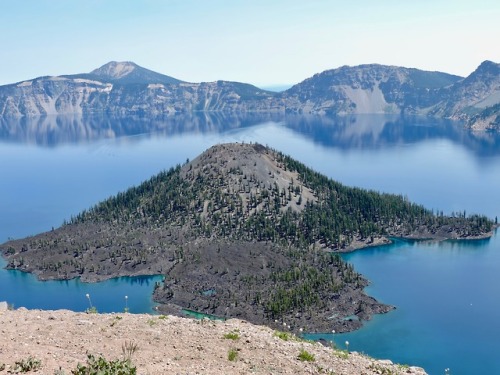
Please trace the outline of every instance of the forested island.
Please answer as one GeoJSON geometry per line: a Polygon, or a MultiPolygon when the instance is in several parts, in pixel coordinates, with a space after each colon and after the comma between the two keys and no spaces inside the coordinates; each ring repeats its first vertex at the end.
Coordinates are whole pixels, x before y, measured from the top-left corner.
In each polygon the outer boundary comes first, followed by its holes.
{"type": "Polygon", "coordinates": [[[160,310],[172,313],[187,309],[223,317],[236,317],[260,324],[277,325],[286,322],[293,331],[301,328],[311,332],[346,331],[356,329],[373,314],[386,312],[394,308],[377,302],[362,291],[368,282],[340,257],[339,253],[387,242],[393,237],[441,240],[451,238],[464,239],[481,238],[491,235],[495,223],[483,216],[461,213],[445,216],[408,201],[405,197],[345,186],[320,174],[282,153],[259,144],[234,144],[215,145],[193,160],[160,173],[141,184],[106,200],[72,218],[55,230],[3,244],[0,249],[9,262],[7,268],[35,273],[40,279],[68,279],[79,277],[84,281],[97,281],[119,276],[165,274],[164,282],[157,285],[153,294],[160,310]]]}

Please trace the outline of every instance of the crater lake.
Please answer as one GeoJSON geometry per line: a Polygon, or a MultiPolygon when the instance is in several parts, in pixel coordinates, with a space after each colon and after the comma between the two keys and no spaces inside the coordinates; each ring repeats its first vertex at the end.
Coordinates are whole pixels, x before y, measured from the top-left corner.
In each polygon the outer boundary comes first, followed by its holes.
{"type": "MultiPolygon", "coordinates": [[[[492,133],[475,133],[464,130],[460,124],[437,119],[374,115],[336,117],[253,115],[244,117],[205,114],[168,118],[92,118],[66,117],[13,120],[0,119],[0,242],[31,235],[57,227],[77,213],[112,195],[138,184],[160,171],[193,158],[214,144],[229,142],[258,142],[280,150],[320,172],[344,184],[408,196],[410,200],[446,214],[460,212],[485,214],[493,219],[500,214],[500,135],[492,133]]],[[[472,241],[450,241],[435,243],[397,240],[391,245],[367,249],[344,255],[372,283],[366,291],[382,302],[397,306],[396,311],[377,316],[358,331],[342,335],[327,333],[313,336],[333,341],[342,349],[346,340],[350,342],[349,349],[402,363],[424,367],[431,374],[444,374],[447,367],[452,374],[500,373],[499,349],[500,323],[497,317],[500,306],[500,241],[496,233],[491,239],[472,241]]],[[[153,312],[151,296],[154,285],[162,277],[142,278],[119,278],[96,284],[86,284],[75,280],[60,282],[38,282],[34,276],[3,269],[5,262],[0,259],[0,300],[28,308],[85,310],[88,306],[87,292],[100,312],[121,311],[128,306],[132,312],[153,312]]]]}

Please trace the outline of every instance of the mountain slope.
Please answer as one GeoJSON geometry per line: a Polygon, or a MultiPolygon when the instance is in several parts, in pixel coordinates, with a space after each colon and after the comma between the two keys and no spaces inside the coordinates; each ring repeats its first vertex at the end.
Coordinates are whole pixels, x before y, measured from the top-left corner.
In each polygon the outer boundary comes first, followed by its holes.
{"type": "Polygon", "coordinates": [[[203,83],[189,83],[145,69],[131,62],[111,62],[87,74],[40,78],[0,87],[0,117],[40,116],[58,114],[160,115],[201,111],[206,112],[284,112],[318,114],[342,114],[383,113],[427,115],[465,121],[469,127],[477,129],[497,129],[500,122],[498,107],[500,103],[500,82],[499,65],[486,60],[469,77],[465,78],[439,72],[431,72],[415,69],[373,64],[352,67],[346,66],[317,74],[281,93],[266,91],[248,84],[223,81],[203,83]]]}
{"type": "Polygon", "coordinates": [[[485,61],[470,75],[466,78],[458,82],[447,90],[445,100],[443,100],[430,111],[431,115],[468,121],[469,126],[478,130],[484,128],[499,129],[500,121],[500,65],[489,61],[485,61]],[[478,125],[482,121],[482,126],[478,125]]]}
{"type": "Polygon", "coordinates": [[[242,83],[222,81],[203,83],[186,83],[171,77],[150,71],[130,62],[111,62],[87,74],[83,74],[49,77],[41,77],[15,84],[0,87],[0,117],[31,117],[62,114],[103,114],[123,115],[138,114],[161,115],[181,112],[186,113],[197,111],[218,111],[223,112],[260,111],[263,105],[267,111],[278,105],[272,101],[274,94],[251,85],[242,83]]]}
{"type": "Polygon", "coordinates": [[[101,81],[113,83],[130,84],[162,84],[166,85],[171,84],[178,84],[183,82],[183,81],[143,68],[132,62],[120,62],[112,61],[94,70],[87,75],[101,81]]]}
{"type": "Polygon", "coordinates": [[[272,324],[276,320],[285,320],[310,331],[353,330],[361,325],[360,319],[368,319],[374,313],[385,312],[392,309],[363,294],[367,282],[332,251],[345,251],[386,242],[389,235],[417,238],[476,238],[491,235],[492,222],[483,217],[473,216],[469,218],[437,216],[420,206],[412,204],[402,197],[346,187],[315,172],[289,157],[257,144],[226,144],[212,147],[194,160],[153,177],[139,186],[111,198],[82,213],[57,230],[3,244],[0,248],[8,260],[8,268],[31,272],[44,279],[66,279],[80,276],[85,280],[99,280],[120,275],[165,274],[165,281],[155,289],[155,300],[162,303],[163,311],[179,313],[179,307],[226,317],[237,317],[256,323],[272,324]],[[356,319],[343,319],[356,314],[356,319]]]}
{"type": "MultiPolygon", "coordinates": [[[[20,373],[19,366],[16,372],[15,362],[33,358],[42,362],[37,374],[71,374],[98,373],[93,371],[85,372],[76,366],[86,364],[88,354],[92,354],[97,358],[102,357],[111,362],[127,357],[124,349],[136,344],[137,350],[129,352],[133,368],[137,367],[137,374],[177,374],[232,375],[251,374],[255,375],[284,374],[310,374],[367,375],[388,374],[401,375],[405,374],[426,375],[422,368],[397,365],[387,360],[379,361],[358,353],[350,353],[299,339],[288,333],[282,335],[287,341],[277,336],[277,332],[265,327],[253,325],[241,320],[215,321],[208,322],[163,315],[156,316],[147,314],[94,314],[76,313],[64,310],[53,311],[28,310],[21,308],[14,311],[0,311],[0,324],[2,328],[2,339],[0,355],[0,367],[5,366],[1,374],[20,373]],[[303,349],[315,356],[314,362],[301,361],[296,358],[303,349]],[[230,361],[227,354],[232,350],[236,350],[238,355],[235,361],[230,361]]],[[[129,374],[124,368],[113,372],[101,370],[100,374],[129,374]]]]}
{"type": "Polygon", "coordinates": [[[294,86],[283,94],[289,103],[288,107],[289,111],[307,113],[336,113],[414,113],[420,108],[431,106],[439,100],[438,89],[451,85],[459,81],[460,77],[438,72],[429,72],[413,69],[373,64],[353,67],[346,66],[318,74],[294,86]]]}

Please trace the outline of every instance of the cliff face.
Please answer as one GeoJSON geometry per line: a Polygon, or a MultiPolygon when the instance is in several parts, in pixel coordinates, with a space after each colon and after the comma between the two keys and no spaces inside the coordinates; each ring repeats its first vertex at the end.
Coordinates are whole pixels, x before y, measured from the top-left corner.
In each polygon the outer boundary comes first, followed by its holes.
{"type": "Polygon", "coordinates": [[[486,60],[468,77],[464,78],[444,73],[373,64],[351,67],[347,66],[317,74],[281,93],[269,92],[248,84],[224,81],[200,83],[189,83],[145,69],[129,62],[111,62],[87,74],[52,77],[43,77],[0,87],[0,116],[6,117],[39,116],[62,114],[109,114],[118,115],[145,114],[152,115],[199,112],[279,112],[321,114],[399,113],[427,115],[465,121],[472,129],[500,129],[499,105],[500,101],[500,65],[486,60]]]}
{"type": "Polygon", "coordinates": [[[403,112],[412,113],[421,113],[422,109],[430,106],[439,100],[439,90],[458,81],[460,77],[438,72],[427,72],[419,70],[373,64],[354,67],[343,67],[318,74],[302,82],[285,92],[284,96],[289,103],[289,110],[311,113],[399,113],[403,112]]]}
{"type": "Polygon", "coordinates": [[[500,65],[489,61],[485,61],[470,75],[449,88],[445,92],[444,98],[430,111],[431,115],[459,120],[465,120],[472,129],[480,130],[489,129],[500,129],[500,65]]]}
{"type": "Polygon", "coordinates": [[[206,83],[153,84],[135,83],[112,83],[76,77],[46,77],[0,88],[0,114],[4,117],[30,117],[63,114],[109,114],[118,115],[141,114],[155,115],[204,111],[238,112],[253,111],[268,111],[279,110],[280,104],[273,100],[273,94],[246,84],[222,81],[206,83]]]}

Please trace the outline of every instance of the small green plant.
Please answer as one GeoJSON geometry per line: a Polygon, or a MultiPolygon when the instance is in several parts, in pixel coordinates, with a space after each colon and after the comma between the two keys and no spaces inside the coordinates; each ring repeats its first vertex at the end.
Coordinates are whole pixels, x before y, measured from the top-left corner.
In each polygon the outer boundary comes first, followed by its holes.
{"type": "Polygon", "coordinates": [[[89,307],[86,311],[86,313],[98,313],[97,307],[93,306],[90,296],[87,292],[86,297],[89,303],[89,307]]]}
{"type": "Polygon", "coordinates": [[[97,375],[101,374],[132,375],[136,375],[136,367],[131,365],[130,361],[116,359],[118,360],[110,361],[107,360],[103,357],[95,358],[93,355],[89,354],[87,360],[86,365],[78,364],[76,369],[71,372],[71,374],[76,375],[97,375]]]}
{"type": "Polygon", "coordinates": [[[315,356],[304,349],[302,349],[299,354],[298,357],[298,359],[302,361],[313,362],[315,361],[315,356]]]}
{"type": "Polygon", "coordinates": [[[126,294],[125,299],[125,305],[124,312],[127,313],[129,312],[128,303],[128,297],[126,294]]]}
{"type": "Polygon", "coordinates": [[[274,333],[274,336],[279,338],[285,341],[288,341],[292,339],[292,335],[290,333],[276,330],[274,333]]]}
{"type": "Polygon", "coordinates": [[[238,333],[239,332],[233,331],[228,333],[227,333],[222,336],[226,339],[234,340],[238,340],[240,337],[238,333]]]}
{"type": "Polygon", "coordinates": [[[338,357],[343,359],[347,359],[349,355],[349,352],[345,350],[334,350],[334,354],[338,357]]]}
{"type": "Polygon", "coordinates": [[[132,357],[138,349],[138,344],[132,341],[125,341],[123,345],[122,346],[122,353],[126,361],[131,362],[132,357]]]}
{"type": "Polygon", "coordinates": [[[236,361],[238,356],[238,351],[236,349],[232,348],[228,351],[228,360],[231,361],[236,361]]]}
{"type": "Polygon", "coordinates": [[[156,323],[157,325],[157,321],[151,318],[151,320],[150,318],[147,322],[151,327],[155,325],[156,323]]]}
{"type": "Polygon", "coordinates": [[[13,373],[23,373],[31,371],[37,371],[41,366],[41,361],[31,356],[27,357],[29,358],[19,361],[16,361],[14,367],[10,372],[13,373]]]}
{"type": "Polygon", "coordinates": [[[396,373],[391,369],[383,366],[379,364],[373,363],[367,368],[369,369],[377,373],[377,374],[386,375],[395,375],[396,373]]]}
{"type": "Polygon", "coordinates": [[[168,319],[168,316],[161,314],[163,315],[159,315],[158,318],[158,319],[163,320],[168,319]]]}

